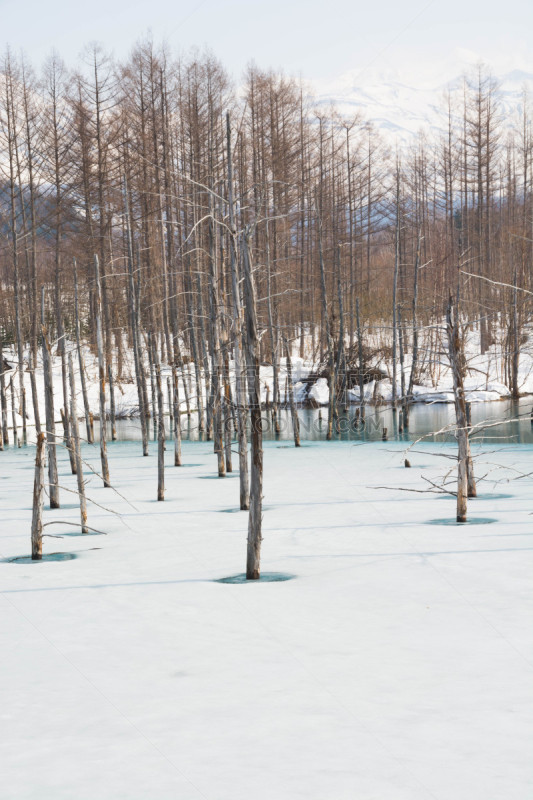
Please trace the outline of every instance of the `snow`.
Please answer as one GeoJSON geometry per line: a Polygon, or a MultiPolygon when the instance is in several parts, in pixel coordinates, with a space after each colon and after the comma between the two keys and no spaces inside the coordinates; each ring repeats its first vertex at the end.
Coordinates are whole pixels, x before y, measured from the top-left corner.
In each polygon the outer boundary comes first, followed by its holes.
{"type": "MultiPolygon", "coordinates": [[[[109,444],[110,472],[120,496],[91,477],[88,496],[121,516],[90,504],[89,523],[107,536],[70,536],[76,526],[48,526],[44,551],[76,553],[74,561],[32,563],[0,562],[2,661],[0,712],[2,724],[2,795],[10,800],[166,800],[333,799],[396,800],[528,800],[533,793],[531,691],[532,683],[531,478],[516,480],[518,472],[531,472],[532,445],[493,446],[481,461],[505,465],[489,476],[509,483],[480,482],[480,497],[469,504],[472,517],[493,517],[495,523],[463,526],[430,524],[433,519],[454,519],[454,498],[399,491],[400,487],[426,488],[421,474],[434,480],[450,467],[433,453],[452,454],[453,445],[419,444],[409,453],[413,469],[403,469],[403,444],[304,443],[301,449],[266,443],[263,569],[294,574],[293,581],[224,586],[215,580],[244,570],[247,513],[237,511],[238,477],[216,478],[212,444],[184,442],[184,467],[166,469],[166,502],[156,503],[156,447],[143,459],[137,442],[109,444]]],[[[0,549],[3,560],[28,554],[34,449],[10,449],[0,454],[0,549]]],[[[74,496],[62,491],[63,509],[45,512],[45,520],[78,520],[74,496]]],[[[66,456],[61,450],[60,483],[74,490],[66,456]]],[[[98,468],[98,447],[84,447],[84,457],[98,468]]]]}
{"type": "MultiPolygon", "coordinates": [[[[320,104],[328,108],[333,104],[342,114],[351,120],[357,114],[370,123],[381,133],[387,143],[400,141],[410,146],[421,130],[428,131],[435,137],[448,133],[448,105],[445,99],[446,93],[450,93],[453,119],[459,129],[463,98],[465,64],[456,64],[451,72],[426,79],[426,75],[407,76],[401,75],[395,70],[372,69],[364,71],[364,79],[360,70],[349,71],[331,79],[313,81],[313,88],[320,104]]],[[[519,118],[523,104],[524,85],[530,89],[533,85],[533,70],[530,63],[528,70],[502,70],[498,76],[497,98],[501,109],[503,127],[513,128],[519,118]]],[[[475,71],[478,65],[474,63],[469,66],[475,71]]]]}
{"type": "Polygon", "coordinates": [[[329,398],[329,390],[326,378],[319,378],[312,386],[308,394],[309,399],[315,402],[319,405],[327,405],[329,398]]]}

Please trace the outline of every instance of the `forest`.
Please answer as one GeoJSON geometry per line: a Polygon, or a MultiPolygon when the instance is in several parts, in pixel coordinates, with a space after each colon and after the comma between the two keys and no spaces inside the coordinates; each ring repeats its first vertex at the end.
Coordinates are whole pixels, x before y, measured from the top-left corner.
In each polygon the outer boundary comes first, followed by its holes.
{"type": "MultiPolygon", "coordinates": [[[[285,340],[302,358],[308,348],[317,365],[332,356],[339,375],[358,365],[358,331],[385,331],[378,339],[396,371],[401,343],[406,353],[414,348],[413,332],[443,318],[449,295],[459,289],[464,317],[478,330],[482,354],[502,335],[502,374],[514,397],[520,395],[519,358],[531,312],[532,200],[532,135],[529,99],[525,88],[520,117],[506,121],[499,110],[497,84],[485,66],[464,80],[463,102],[442,97],[443,131],[437,136],[424,132],[408,146],[388,141],[363,118],[343,119],[332,109],[317,105],[299,81],[250,66],[241,86],[232,86],[221,64],[211,55],[195,54],[178,61],[148,40],[136,45],[126,63],[113,62],[98,45],[87,51],[77,70],[69,70],[55,54],[38,73],[8,50],[3,57],[0,99],[1,217],[3,240],[1,259],[3,344],[15,344],[19,365],[29,347],[32,370],[38,353],[41,318],[60,350],[65,336],[74,341],[76,331],[96,351],[96,256],[99,260],[105,369],[121,380],[124,349],[151,337],[163,363],[180,365],[189,358],[210,384],[218,358],[223,363],[242,331],[244,241],[256,287],[260,361],[275,364],[285,353],[285,340]]],[[[199,389],[198,371],[195,394],[202,409],[210,404],[199,389]]],[[[280,403],[279,384],[272,388],[272,403],[280,403]]]]}

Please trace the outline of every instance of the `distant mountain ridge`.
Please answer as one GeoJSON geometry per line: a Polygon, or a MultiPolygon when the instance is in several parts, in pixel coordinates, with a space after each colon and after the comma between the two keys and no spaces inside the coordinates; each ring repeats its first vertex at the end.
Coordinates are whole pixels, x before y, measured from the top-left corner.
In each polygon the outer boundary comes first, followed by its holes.
{"type": "MultiPolygon", "coordinates": [[[[387,72],[368,75],[355,71],[328,82],[318,81],[313,85],[319,104],[326,106],[333,102],[343,116],[350,118],[359,112],[365,120],[372,123],[386,138],[408,143],[421,129],[437,135],[445,131],[447,127],[447,110],[446,91],[450,92],[452,103],[461,108],[463,92],[463,77],[459,76],[450,81],[437,83],[433,86],[416,86],[401,80],[395,73],[387,72]]],[[[517,124],[523,104],[524,87],[528,89],[533,106],[533,65],[531,71],[516,69],[494,77],[498,87],[497,93],[504,127],[511,127],[517,124]]]]}

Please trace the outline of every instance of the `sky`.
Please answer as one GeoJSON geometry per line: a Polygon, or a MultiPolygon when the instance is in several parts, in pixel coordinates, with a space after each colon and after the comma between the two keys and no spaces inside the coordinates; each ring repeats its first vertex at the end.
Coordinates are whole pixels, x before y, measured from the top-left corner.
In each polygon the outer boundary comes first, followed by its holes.
{"type": "Polygon", "coordinates": [[[533,27],[533,0],[394,0],[260,0],[87,0],[0,0],[0,43],[18,51],[22,49],[36,67],[55,48],[68,64],[74,66],[84,45],[97,40],[118,57],[126,57],[135,41],[151,32],[154,42],[166,41],[177,55],[193,47],[208,48],[219,58],[237,81],[249,62],[310,80],[328,81],[352,71],[364,80],[365,74],[395,72],[408,81],[420,84],[453,78],[468,65],[481,60],[491,65],[498,75],[515,68],[533,72],[533,47],[530,40],[533,27]]]}

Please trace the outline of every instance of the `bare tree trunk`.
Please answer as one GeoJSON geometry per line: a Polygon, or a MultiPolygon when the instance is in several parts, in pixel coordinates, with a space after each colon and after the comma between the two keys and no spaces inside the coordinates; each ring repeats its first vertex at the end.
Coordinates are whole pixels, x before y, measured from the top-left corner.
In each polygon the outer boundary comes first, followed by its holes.
{"type": "Polygon", "coordinates": [[[110,481],[107,455],[106,434],[106,407],[105,386],[106,382],[104,350],[102,332],[101,305],[101,296],[98,255],[94,255],[96,287],[96,319],[97,341],[99,372],[99,403],[100,425],[100,452],[103,483],[107,489],[111,486],[110,481]]]}
{"type": "Polygon", "coordinates": [[[421,236],[421,230],[419,228],[414,269],[414,279],[412,309],[412,324],[413,328],[412,339],[412,357],[410,374],[407,392],[407,401],[404,407],[404,428],[408,429],[409,419],[409,404],[412,402],[414,382],[418,363],[418,324],[417,320],[418,286],[418,280],[420,260],[421,236]]]}
{"type": "Polygon", "coordinates": [[[260,563],[262,532],[262,500],[263,466],[261,402],[260,376],[259,341],[257,326],[255,286],[251,268],[248,237],[249,233],[245,232],[242,237],[242,250],[245,294],[246,338],[248,357],[250,407],[251,415],[251,462],[250,507],[248,532],[246,578],[253,580],[260,579],[260,563]]]}
{"type": "Polygon", "coordinates": [[[279,389],[278,344],[278,339],[273,320],[272,297],[272,284],[268,219],[266,222],[266,248],[267,270],[267,292],[268,322],[271,345],[273,376],[272,420],[276,434],[280,434],[279,411],[278,407],[279,389]]]}
{"type": "MultiPolygon", "coordinates": [[[[46,329],[43,323],[42,328],[42,350],[46,419],[46,428],[48,459],[49,492],[50,508],[60,508],[57,464],[54,404],[52,369],[50,347],[48,340],[46,329]]],[[[43,286],[41,298],[41,315],[42,323],[44,320],[44,288],[43,286]]]]}
{"type": "Polygon", "coordinates": [[[33,498],[31,536],[32,560],[42,560],[42,536],[43,524],[44,490],[45,434],[41,431],[37,437],[33,498]]]}
{"type": "Polygon", "coordinates": [[[139,309],[136,301],[137,297],[135,289],[133,245],[129,204],[128,185],[125,177],[124,182],[124,194],[128,264],[128,298],[130,322],[132,337],[134,361],[141,429],[143,457],[149,455],[147,429],[147,412],[143,382],[142,356],[140,350],[139,315],[139,309]]]}
{"type": "Polygon", "coordinates": [[[516,266],[515,264],[513,276],[512,322],[512,344],[511,367],[511,391],[513,399],[518,399],[520,395],[519,388],[519,359],[520,355],[519,344],[519,331],[518,308],[518,290],[517,281],[518,279],[516,266]]]}
{"type": "Polygon", "coordinates": [[[77,267],[75,259],[74,262],[74,278],[75,300],[75,319],[76,341],[81,386],[84,410],[87,438],[87,442],[92,444],[94,440],[94,436],[91,421],[91,417],[88,399],[85,371],[85,366],[81,344],[79,310],[78,283],[77,276],[77,267]]]}
{"type": "Polygon", "coordinates": [[[69,405],[68,396],[67,379],[67,367],[64,326],[62,315],[62,310],[59,285],[56,285],[56,314],[58,330],[58,348],[61,360],[61,371],[63,395],[63,411],[61,412],[64,434],[64,444],[69,455],[71,469],[71,473],[75,475],[76,466],[71,437],[68,409],[69,405]]]}
{"type": "Polygon", "coordinates": [[[335,403],[335,366],[334,345],[328,309],[324,259],[323,256],[322,231],[322,223],[320,214],[319,212],[318,217],[319,243],[319,259],[322,301],[322,308],[326,333],[328,353],[329,375],[328,383],[329,387],[328,418],[328,423],[326,439],[331,441],[333,433],[333,426],[335,403]]]}
{"type": "MultiPolygon", "coordinates": [[[[33,405],[36,434],[41,433],[41,428],[39,406],[39,401],[35,374],[36,366],[36,353],[32,345],[29,350],[29,359],[30,381],[32,396],[32,405],[33,405]]],[[[0,352],[0,370],[1,368],[1,354],[0,352]]]]}
{"type": "Polygon", "coordinates": [[[289,401],[293,427],[293,432],[295,447],[300,447],[300,432],[299,419],[294,397],[294,390],[292,378],[292,365],[288,340],[284,337],[285,348],[286,352],[287,372],[287,381],[289,393],[289,401]]]}
{"type": "Polygon", "coordinates": [[[245,376],[242,369],[241,338],[242,313],[237,272],[237,266],[234,217],[233,198],[233,175],[232,168],[230,119],[228,113],[226,117],[227,148],[228,160],[228,198],[230,229],[230,259],[235,331],[234,344],[235,376],[238,425],[238,437],[240,484],[240,510],[246,510],[250,508],[250,493],[248,471],[246,418],[246,403],[245,376]]]}
{"type": "Polygon", "coordinates": [[[173,363],[172,368],[173,394],[173,399],[174,435],[174,466],[181,466],[181,419],[178,376],[177,367],[173,363]]]}
{"type": "Polygon", "coordinates": [[[2,441],[4,445],[9,445],[8,419],[8,413],[5,380],[5,374],[3,350],[3,343],[0,337],[0,398],[2,422],[2,432],[1,430],[2,441]]]}
{"type": "MultiPolygon", "coordinates": [[[[172,428],[174,416],[173,413],[172,386],[171,380],[170,376],[167,376],[166,386],[167,392],[167,401],[169,421],[169,428],[170,434],[172,437],[172,428]]],[[[169,360],[170,362],[170,355],[169,360]]]]}
{"type": "Polygon", "coordinates": [[[81,451],[77,408],[76,389],[72,359],[70,352],[68,358],[69,379],[70,387],[70,416],[73,448],[76,464],[76,471],[82,534],[88,533],[87,518],[87,510],[81,451]]]}
{"type": "Polygon", "coordinates": [[[164,463],[165,441],[164,408],[164,401],[162,385],[160,364],[155,337],[151,336],[152,352],[152,360],[154,367],[157,397],[158,451],[158,476],[157,501],[164,501],[165,488],[164,481],[164,463]]]}
{"type": "Polygon", "coordinates": [[[363,368],[364,366],[362,338],[360,322],[359,303],[359,299],[357,296],[356,301],[356,320],[358,344],[358,352],[359,370],[358,370],[360,398],[359,399],[361,420],[364,425],[365,413],[365,394],[363,368]]]}
{"type": "Polygon", "coordinates": [[[224,389],[223,406],[223,427],[224,437],[225,465],[226,473],[232,473],[232,426],[234,410],[232,404],[232,398],[229,371],[229,361],[227,339],[227,334],[225,330],[222,342],[223,376],[224,389]]]}
{"type": "Polygon", "coordinates": [[[452,372],[456,415],[456,436],[458,444],[458,473],[457,496],[457,522],[467,522],[468,467],[468,461],[470,456],[468,441],[468,428],[464,390],[464,353],[460,335],[458,313],[457,308],[454,309],[453,299],[450,297],[446,313],[448,345],[450,364],[452,372]]]}
{"type": "Polygon", "coordinates": [[[395,255],[393,285],[393,295],[392,299],[393,307],[393,321],[392,362],[392,404],[393,412],[396,408],[397,398],[397,389],[396,385],[397,375],[397,359],[396,355],[397,341],[397,290],[400,255],[400,179],[399,164],[397,164],[396,187],[396,216],[395,239],[395,255]]]}
{"type": "Polygon", "coordinates": [[[115,441],[117,437],[116,434],[116,413],[115,404],[114,385],[113,374],[111,364],[110,362],[108,365],[108,379],[109,383],[110,405],[110,412],[111,434],[112,441],[115,441]]]}
{"type": "Polygon", "coordinates": [[[405,386],[405,371],[404,356],[405,340],[404,329],[402,323],[401,306],[398,306],[398,338],[400,367],[400,391],[401,395],[400,400],[401,407],[399,425],[399,433],[403,432],[405,419],[407,414],[407,398],[405,386]]]}
{"type": "MultiPolygon", "coordinates": [[[[222,410],[222,395],[221,391],[222,371],[221,336],[218,283],[219,279],[215,245],[214,208],[212,193],[210,190],[209,195],[209,208],[210,212],[209,229],[209,271],[208,276],[210,329],[211,379],[211,397],[209,405],[210,415],[208,413],[208,431],[210,420],[214,438],[214,448],[217,458],[218,477],[225,477],[226,471],[225,467],[222,410]]],[[[205,359],[206,367],[205,371],[207,376],[207,355],[205,359]]]]}
{"type": "Polygon", "coordinates": [[[11,377],[9,386],[11,394],[11,405],[12,417],[13,437],[14,445],[20,447],[20,443],[18,440],[18,431],[16,419],[16,407],[14,386],[13,377],[11,377]]]}

